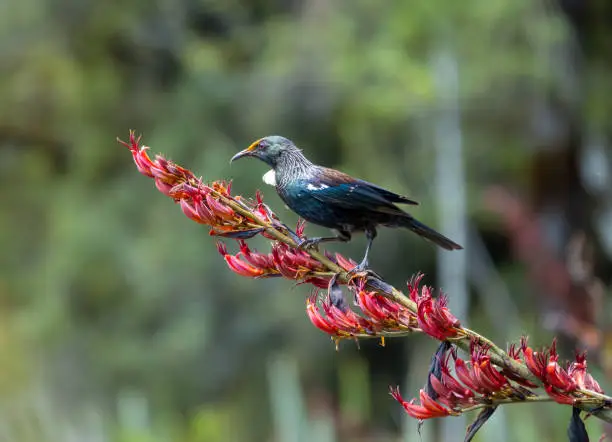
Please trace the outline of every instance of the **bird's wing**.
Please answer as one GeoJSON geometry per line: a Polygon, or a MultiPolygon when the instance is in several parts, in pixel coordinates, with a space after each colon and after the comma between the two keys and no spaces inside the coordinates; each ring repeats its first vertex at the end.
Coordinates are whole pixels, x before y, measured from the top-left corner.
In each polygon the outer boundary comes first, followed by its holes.
{"type": "Polygon", "coordinates": [[[320,168],[312,181],[307,185],[311,195],[315,198],[328,204],[334,204],[343,208],[359,210],[366,209],[374,210],[394,214],[404,213],[393,203],[400,203],[417,204],[417,203],[404,197],[395,194],[365,181],[357,179],[336,170],[325,168],[320,168]]]}
{"type": "Polygon", "coordinates": [[[420,204],[416,201],[408,198],[402,195],[397,194],[371,183],[361,180],[357,180],[365,184],[375,191],[388,201],[393,203],[400,204],[418,205],[420,204]]]}

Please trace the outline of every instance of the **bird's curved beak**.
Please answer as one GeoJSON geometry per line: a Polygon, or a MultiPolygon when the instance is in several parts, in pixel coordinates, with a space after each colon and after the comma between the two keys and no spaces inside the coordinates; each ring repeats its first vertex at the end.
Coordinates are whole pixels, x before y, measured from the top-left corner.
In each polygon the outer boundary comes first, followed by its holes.
{"type": "Polygon", "coordinates": [[[230,159],[230,163],[234,162],[234,161],[244,157],[251,156],[256,156],[256,155],[255,151],[260,141],[261,140],[256,140],[258,141],[253,142],[249,147],[241,151],[236,154],[230,159]]]}

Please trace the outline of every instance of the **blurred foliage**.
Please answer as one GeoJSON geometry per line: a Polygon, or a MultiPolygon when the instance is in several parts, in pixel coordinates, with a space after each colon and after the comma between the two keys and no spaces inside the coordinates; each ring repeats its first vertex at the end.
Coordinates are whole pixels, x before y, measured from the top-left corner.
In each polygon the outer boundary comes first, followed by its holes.
{"type": "MultiPolygon", "coordinates": [[[[0,260],[0,392],[6,412],[0,419],[0,440],[179,441],[274,440],[282,424],[267,380],[277,353],[296,362],[300,376],[284,380],[302,399],[310,424],[295,429],[297,442],[319,433],[318,440],[399,440],[401,409],[387,397],[387,386],[404,380],[409,347],[416,342],[428,352],[417,364],[425,368],[435,344],[421,338],[391,342],[383,349],[373,342],[362,342],[360,351],[346,342],[337,354],[327,338],[310,326],[303,310],[307,289],[278,280],[255,282],[237,277],[226,269],[205,229],[189,221],[134,170],[128,153],[113,140],[133,128],[144,134],[146,143],[207,178],[234,178],[236,192],[251,196],[261,184],[262,166],[248,161],[229,168],[229,156],[258,137],[278,132],[295,140],[315,160],[410,195],[426,203],[414,213],[434,226],[432,130],[440,109],[431,69],[432,53],[443,46],[459,59],[461,116],[470,214],[479,229],[492,234],[488,246],[521,314],[522,323],[511,326],[538,338],[540,325],[523,269],[509,255],[500,225],[482,206],[482,189],[500,183],[529,195],[529,166],[534,144],[533,113],[543,97],[556,96],[563,103],[578,101],[579,123],[604,135],[610,135],[610,28],[594,15],[588,33],[571,19],[583,16],[552,3],[517,0],[462,2],[427,0],[403,2],[258,0],[250,2],[201,0],[96,2],[84,0],[26,0],[0,3],[0,241],[3,251],[0,260]],[[579,91],[572,90],[558,60],[576,35],[583,41],[579,91]]],[[[373,250],[372,263],[398,286],[419,269],[435,282],[435,251],[427,244],[397,232],[382,232],[373,250]]],[[[539,412],[508,410],[508,422],[531,422],[508,430],[507,440],[557,440],[564,436],[569,410],[551,407],[539,412]]],[[[470,318],[484,333],[495,328],[474,299],[470,318]]],[[[295,222],[271,189],[264,189],[268,202],[288,221],[295,222]]],[[[337,249],[359,255],[364,244],[360,239],[337,249]]],[[[594,1],[591,9],[610,12],[594,1]]],[[[593,438],[602,430],[592,421],[593,438]]]]}

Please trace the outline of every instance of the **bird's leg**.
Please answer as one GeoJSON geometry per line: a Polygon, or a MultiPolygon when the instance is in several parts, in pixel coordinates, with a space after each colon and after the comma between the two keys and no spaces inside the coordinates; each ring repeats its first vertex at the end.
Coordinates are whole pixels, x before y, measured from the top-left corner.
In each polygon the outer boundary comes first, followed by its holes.
{"type": "Polygon", "coordinates": [[[376,230],[373,228],[369,228],[365,230],[365,234],[367,239],[367,244],[365,252],[364,257],[361,263],[359,264],[349,272],[350,275],[357,273],[366,271],[368,267],[368,258],[371,247],[374,240],[377,234],[376,230]]]}
{"type": "Polygon", "coordinates": [[[326,242],[335,242],[337,241],[342,242],[346,242],[350,241],[351,237],[351,233],[344,231],[338,231],[336,236],[330,237],[318,237],[308,238],[301,240],[298,244],[299,249],[311,248],[318,249],[318,244],[326,242]]]}

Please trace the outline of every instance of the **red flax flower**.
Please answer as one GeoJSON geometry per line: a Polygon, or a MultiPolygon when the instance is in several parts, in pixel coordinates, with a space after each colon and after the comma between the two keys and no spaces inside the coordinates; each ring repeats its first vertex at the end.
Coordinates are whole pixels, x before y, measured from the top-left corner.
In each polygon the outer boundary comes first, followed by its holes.
{"type": "MultiPolygon", "coordinates": [[[[143,174],[154,179],[158,190],[178,202],[184,214],[194,221],[211,226],[211,235],[242,239],[249,238],[263,231],[261,227],[255,226],[243,216],[237,213],[225,203],[223,198],[230,200],[248,209],[253,215],[253,220],[261,215],[263,203],[260,199],[256,206],[253,202],[250,207],[241,202],[239,197],[232,197],[230,191],[232,186],[222,181],[216,181],[206,185],[190,171],[181,167],[159,155],[153,160],[147,154],[148,146],[140,146],[140,137],[136,137],[131,131],[129,141],[121,143],[130,149],[133,158],[138,170],[143,174]]],[[[266,215],[268,219],[274,218],[271,212],[266,215]]]]}
{"type": "Polygon", "coordinates": [[[492,366],[488,352],[488,348],[479,345],[473,340],[470,345],[470,350],[471,362],[466,362],[456,356],[456,352],[452,352],[455,365],[455,369],[458,379],[471,389],[478,393],[487,396],[492,396],[502,391],[505,387],[509,386],[508,380],[496,369],[492,366]]]}
{"type": "Polygon", "coordinates": [[[236,273],[242,276],[254,278],[263,277],[278,276],[279,272],[275,267],[271,255],[262,254],[251,250],[244,241],[239,241],[240,247],[240,252],[235,255],[228,254],[225,244],[218,242],[217,247],[218,251],[224,258],[229,268],[236,273]]]}
{"type": "Polygon", "coordinates": [[[374,291],[370,291],[366,290],[366,283],[365,279],[361,279],[356,283],[351,285],[351,289],[355,292],[355,302],[362,312],[374,323],[381,329],[386,329],[409,330],[417,327],[417,321],[415,315],[405,307],[390,300],[374,291]]]}
{"type": "Polygon", "coordinates": [[[472,342],[470,352],[470,361],[458,357],[455,349],[450,350],[447,355],[441,354],[434,362],[440,370],[434,369],[430,370],[429,381],[430,389],[420,391],[420,404],[416,404],[414,399],[409,402],[403,400],[397,389],[391,389],[392,396],[401,403],[408,414],[419,419],[424,419],[459,414],[466,408],[479,404],[488,404],[493,399],[501,399],[511,397],[524,398],[525,390],[519,393],[511,385],[508,379],[491,364],[487,348],[472,342]],[[454,375],[450,364],[454,364],[454,375]]]}
{"type": "Polygon", "coordinates": [[[354,269],[357,264],[354,260],[345,258],[345,257],[337,253],[335,254],[335,258],[334,260],[331,256],[330,259],[331,259],[338,265],[346,271],[350,271],[354,269]]]}
{"type": "Polygon", "coordinates": [[[440,368],[440,374],[438,378],[434,373],[430,373],[429,378],[431,387],[437,396],[436,400],[450,408],[458,408],[473,405],[475,395],[474,391],[463,384],[456,378],[452,374],[449,364],[449,356],[445,357],[441,357],[438,361],[440,368]]]}
{"type": "Polygon", "coordinates": [[[298,249],[292,248],[283,243],[275,243],[272,248],[272,254],[274,262],[281,274],[289,279],[302,279],[311,272],[316,271],[322,272],[326,270],[321,263],[315,260],[305,251],[298,249]]]}
{"type": "MultiPolygon", "coordinates": [[[[256,217],[257,217],[263,221],[271,224],[276,228],[282,231],[285,231],[293,237],[285,225],[280,221],[278,217],[263,201],[263,196],[259,189],[256,193],[256,200],[253,208],[247,206],[246,208],[253,211],[256,217]]],[[[267,239],[273,240],[276,239],[264,230],[260,234],[267,239]]],[[[303,222],[298,220],[298,226],[297,231],[301,231],[303,233],[303,222]]],[[[302,238],[302,233],[297,233],[298,238],[292,238],[295,240],[302,238]]]]}
{"type": "Polygon", "coordinates": [[[129,148],[131,152],[138,171],[144,175],[154,179],[156,186],[160,192],[172,197],[171,192],[172,188],[179,184],[190,182],[197,181],[195,177],[190,171],[179,166],[167,160],[160,155],[156,155],[155,160],[151,160],[147,153],[148,146],[140,146],[141,137],[136,137],[134,133],[130,131],[129,142],[118,141],[125,146],[129,148]]]}
{"type": "Polygon", "coordinates": [[[453,316],[447,306],[447,301],[446,297],[442,295],[437,298],[432,297],[432,288],[424,285],[419,291],[420,282],[424,275],[419,274],[408,283],[408,286],[410,299],[417,304],[417,322],[422,331],[439,340],[444,340],[458,336],[460,324],[459,320],[453,316]]]}
{"type": "Polygon", "coordinates": [[[395,388],[391,387],[390,392],[391,396],[402,405],[407,414],[414,418],[421,420],[460,414],[440,404],[433,399],[422,389],[419,391],[420,400],[420,404],[416,404],[414,398],[410,401],[405,401],[401,395],[398,387],[395,388]]]}
{"type": "Polygon", "coordinates": [[[306,301],[306,306],[307,314],[314,326],[335,338],[337,346],[338,339],[352,337],[356,337],[360,335],[374,335],[374,329],[375,325],[367,319],[359,315],[350,308],[344,299],[341,288],[336,282],[336,278],[332,278],[329,283],[327,293],[320,301],[320,307],[318,306],[319,296],[319,291],[315,291],[306,301]]]}
{"type": "Polygon", "coordinates": [[[567,371],[569,376],[574,380],[580,389],[593,391],[602,394],[604,393],[598,382],[593,378],[591,374],[587,372],[587,368],[586,353],[576,353],[575,361],[570,364],[567,371]]]}
{"type": "Polygon", "coordinates": [[[329,277],[322,277],[315,274],[319,272],[327,272],[326,268],[320,263],[312,258],[306,251],[288,246],[287,244],[276,242],[272,247],[272,258],[274,263],[280,274],[286,278],[310,283],[320,288],[327,288],[329,281],[329,277]]]}
{"type": "MultiPolygon", "coordinates": [[[[506,368],[502,368],[501,372],[505,377],[525,387],[532,388],[536,388],[539,386],[532,382],[525,379],[520,376],[516,373],[506,368]]],[[[522,344],[526,339],[525,337],[521,337],[521,346],[518,346],[514,343],[510,345],[507,351],[508,356],[515,361],[519,363],[523,363],[522,354],[522,344]]]]}
{"type": "Polygon", "coordinates": [[[544,388],[548,395],[554,400],[559,403],[569,405],[574,404],[574,398],[571,393],[575,392],[580,387],[574,378],[574,375],[580,382],[583,372],[586,376],[586,360],[582,360],[582,356],[578,357],[576,362],[572,369],[573,376],[559,365],[555,339],[549,349],[538,352],[529,347],[525,338],[521,342],[521,346],[525,363],[531,372],[544,383],[544,388]]]}
{"type": "Polygon", "coordinates": [[[351,337],[381,337],[381,342],[384,346],[384,336],[388,333],[407,332],[417,327],[416,317],[406,308],[370,291],[366,291],[366,282],[362,279],[357,282],[351,282],[349,288],[354,294],[355,303],[360,309],[362,314],[357,313],[349,307],[344,298],[336,277],[332,277],[328,284],[328,290],[325,297],[320,299],[317,291],[307,301],[307,313],[314,326],[336,338],[351,337]]]}

